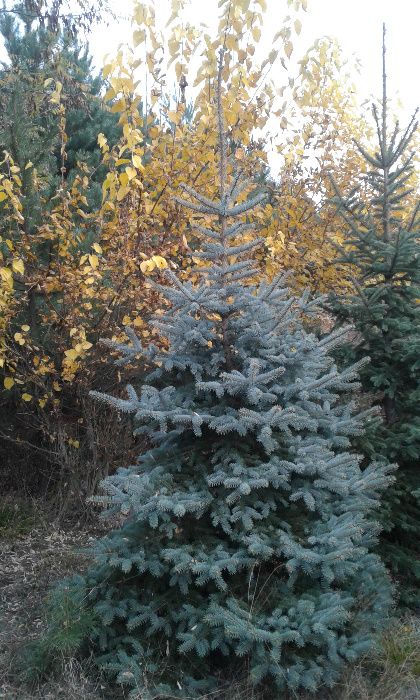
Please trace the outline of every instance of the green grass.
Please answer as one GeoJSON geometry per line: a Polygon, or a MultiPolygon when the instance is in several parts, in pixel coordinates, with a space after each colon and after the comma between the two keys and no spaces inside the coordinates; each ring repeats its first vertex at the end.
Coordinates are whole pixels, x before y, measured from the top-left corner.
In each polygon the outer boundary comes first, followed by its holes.
{"type": "Polygon", "coordinates": [[[25,503],[20,503],[16,502],[15,504],[7,502],[0,502],[0,539],[13,539],[26,536],[34,528],[37,523],[37,517],[32,507],[25,503]]]}

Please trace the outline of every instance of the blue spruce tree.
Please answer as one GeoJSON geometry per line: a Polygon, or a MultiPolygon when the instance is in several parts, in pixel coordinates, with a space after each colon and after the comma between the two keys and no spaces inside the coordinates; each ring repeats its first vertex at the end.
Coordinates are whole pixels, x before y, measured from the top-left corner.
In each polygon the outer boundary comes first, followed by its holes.
{"type": "Polygon", "coordinates": [[[287,689],[311,689],[335,684],[344,666],[368,650],[376,629],[384,623],[390,604],[390,586],[379,558],[370,552],[378,529],[369,516],[389,480],[389,468],[374,463],[361,472],[358,455],[349,450],[350,441],[373,416],[372,411],[359,412],[354,402],[339,398],[358,387],[357,374],[363,362],[339,372],[329,354],[343,335],[343,330],[321,339],[305,331],[301,318],[317,313],[317,302],[290,297],[282,276],[270,284],[252,285],[255,274],[251,254],[260,241],[243,242],[242,234],[250,229],[249,213],[265,196],[259,194],[238,203],[247,188],[228,157],[221,98],[221,67],[217,91],[220,173],[219,200],[214,202],[185,185],[180,205],[215,219],[214,228],[196,227],[203,240],[197,285],[169,274],[171,284],[160,288],[171,309],[154,323],[168,343],[168,349],[144,348],[128,328],[129,345],[108,344],[122,353],[121,363],[134,363],[140,354],[151,369],[139,393],[129,385],[126,400],[92,392],[98,399],[134,416],[136,435],[147,435],[152,447],[133,466],[121,469],[102,483],[109,515],[122,514],[125,523],[96,544],[96,561],[82,581],[98,620],[94,634],[100,663],[117,677],[117,681],[141,691],[141,697],[197,697],[230,677],[247,677],[251,683],[270,688],[270,698],[287,689]]]}

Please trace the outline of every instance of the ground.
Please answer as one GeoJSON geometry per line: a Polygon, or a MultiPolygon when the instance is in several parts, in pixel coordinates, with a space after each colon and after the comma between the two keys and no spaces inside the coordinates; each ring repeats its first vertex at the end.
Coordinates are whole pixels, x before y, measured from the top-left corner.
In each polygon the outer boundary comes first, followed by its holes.
{"type": "MultiPolygon", "coordinates": [[[[83,570],[87,560],[83,550],[100,532],[99,525],[82,526],[74,522],[58,528],[39,504],[30,509],[8,505],[0,509],[0,698],[6,700],[111,700],[124,697],[118,690],[109,687],[93,668],[90,661],[80,662],[72,656],[63,659],[54,675],[46,682],[31,687],[22,681],[16,669],[23,645],[39,636],[45,628],[45,617],[43,607],[49,588],[67,574],[83,570]]],[[[406,618],[394,623],[390,630],[380,641],[380,649],[348,672],[339,687],[331,694],[324,692],[318,696],[318,700],[420,700],[420,623],[415,617],[406,618]]],[[[248,684],[237,684],[233,682],[229,692],[219,697],[231,700],[258,700],[258,696],[248,684]]]]}
{"type": "Polygon", "coordinates": [[[20,682],[15,669],[23,644],[38,637],[45,627],[45,618],[43,608],[48,591],[55,582],[64,576],[82,570],[86,560],[83,550],[97,533],[97,527],[86,528],[74,523],[63,528],[50,525],[40,517],[33,506],[23,519],[21,512],[0,522],[0,698],[10,700],[102,700],[105,696],[100,682],[94,682],[87,677],[87,668],[73,658],[65,659],[59,673],[47,683],[31,688],[20,682]],[[15,537],[14,526],[18,533],[15,537]]]}

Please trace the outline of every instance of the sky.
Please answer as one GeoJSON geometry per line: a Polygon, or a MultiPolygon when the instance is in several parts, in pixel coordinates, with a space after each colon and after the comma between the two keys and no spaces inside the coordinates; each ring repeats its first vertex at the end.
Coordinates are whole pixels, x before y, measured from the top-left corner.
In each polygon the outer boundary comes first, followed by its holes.
{"type": "MultiPolygon", "coordinates": [[[[381,45],[382,23],[387,24],[387,65],[389,96],[400,100],[404,115],[413,111],[420,103],[420,42],[418,37],[420,24],[420,0],[308,0],[308,11],[302,14],[302,32],[298,41],[294,40],[295,48],[292,60],[298,61],[315,40],[323,36],[335,36],[347,57],[355,56],[360,59],[362,68],[357,82],[362,100],[374,95],[379,96],[381,88],[381,45]]],[[[90,46],[98,70],[103,64],[104,55],[115,53],[119,44],[130,39],[131,31],[128,18],[131,14],[132,0],[109,0],[119,18],[109,26],[102,25],[95,27],[90,37],[90,46]]],[[[194,24],[205,23],[212,29],[217,24],[218,10],[218,0],[189,0],[188,19],[194,24]]],[[[267,0],[266,22],[273,35],[282,25],[282,20],[287,11],[286,0],[267,0]]],[[[155,0],[157,14],[165,15],[169,7],[169,0],[155,0]]],[[[270,34],[263,36],[260,49],[267,54],[270,49],[270,34]]],[[[0,41],[0,60],[5,56],[0,41]]]]}
{"type": "MultiPolygon", "coordinates": [[[[361,74],[357,80],[362,100],[373,95],[379,96],[381,89],[381,57],[382,23],[387,24],[387,67],[389,96],[400,100],[404,113],[410,113],[420,102],[420,42],[418,37],[420,24],[420,0],[308,0],[308,11],[302,14],[302,33],[295,45],[294,59],[298,60],[317,38],[328,35],[336,37],[346,56],[356,56],[361,62],[361,74]]],[[[130,34],[129,22],[121,16],[130,14],[131,0],[111,0],[115,10],[121,18],[109,27],[98,26],[91,37],[91,47],[98,67],[102,64],[104,53],[112,54],[120,43],[126,41],[130,34]]],[[[217,19],[217,0],[190,0],[188,19],[193,23],[206,22],[211,28],[217,19]]],[[[282,19],[287,12],[285,0],[267,0],[266,23],[275,33],[282,25],[282,19]]],[[[168,5],[168,0],[155,0],[158,11],[168,5]]],[[[270,38],[266,37],[264,49],[270,50],[270,38]]]]}
{"type": "MultiPolygon", "coordinates": [[[[336,37],[345,57],[359,59],[361,66],[360,73],[356,79],[360,102],[381,95],[381,64],[382,22],[387,24],[387,63],[388,93],[394,113],[398,113],[402,124],[408,120],[416,107],[420,105],[420,42],[418,37],[420,24],[420,0],[307,0],[307,13],[301,12],[302,30],[299,38],[293,37],[294,49],[290,66],[292,74],[297,72],[298,61],[316,40],[324,36],[336,37]]],[[[112,59],[120,44],[131,40],[132,31],[130,21],[134,0],[108,0],[118,17],[108,27],[104,24],[95,27],[89,37],[89,43],[95,66],[98,70],[103,66],[106,54],[112,59]]],[[[265,28],[257,50],[264,59],[271,49],[271,38],[282,26],[282,21],[287,11],[287,0],[266,0],[265,28]]],[[[186,17],[193,25],[206,24],[213,35],[217,26],[219,12],[217,0],[189,0],[186,17]]],[[[155,0],[156,14],[165,23],[170,14],[170,0],[155,0]]],[[[279,66],[278,87],[286,84],[279,66]]],[[[4,56],[4,51],[0,41],[0,61],[4,56]]],[[[270,77],[276,77],[274,69],[270,77]]]]}

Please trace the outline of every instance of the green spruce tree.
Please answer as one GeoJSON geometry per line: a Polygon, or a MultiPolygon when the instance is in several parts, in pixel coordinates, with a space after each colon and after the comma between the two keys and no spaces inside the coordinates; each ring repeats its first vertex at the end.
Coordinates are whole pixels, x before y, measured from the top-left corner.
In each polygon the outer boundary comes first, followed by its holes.
{"type": "Polygon", "coordinates": [[[7,57],[0,66],[0,156],[5,151],[9,153],[22,172],[22,184],[23,202],[26,232],[33,233],[41,218],[41,195],[35,182],[35,171],[42,186],[42,194],[48,197],[54,192],[57,179],[57,167],[54,155],[54,151],[58,143],[58,120],[49,102],[47,91],[44,87],[44,81],[54,77],[52,67],[52,57],[56,42],[54,37],[44,30],[32,28],[31,24],[22,21],[19,15],[11,13],[0,15],[0,36],[3,42],[7,57]],[[32,168],[24,169],[28,163],[32,163],[32,168]]]}
{"type": "MultiPolygon", "coordinates": [[[[18,361],[18,370],[30,377],[32,362],[24,347],[21,357],[13,348],[13,336],[24,324],[30,327],[26,348],[36,346],[42,355],[49,355],[57,368],[61,365],[63,346],[62,325],[57,335],[45,321],[46,315],[50,318],[52,304],[61,317],[62,297],[61,292],[49,294],[33,280],[43,271],[48,274],[51,261],[56,260],[60,246],[61,235],[60,226],[52,226],[52,239],[39,234],[39,228],[49,222],[50,210],[69,200],[68,193],[77,174],[90,175],[85,177],[83,209],[94,211],[102,196],[101,187],[107,166],[101,166],[102,157],[97,141],[98,133],[103,132],[111,146],[117,141],[120,128],[117,124],[118,115],[112,113],[102,104],[103,80],[93,74],[87,48],[81,47],[72,29],[56,14],[64,7],[62,2],[38,1],[17,2],[9,0],[5,12],[4,3],[0,3],[0,39],[6,54],[0,66],[0,164],[6,150],[19,168],[19,200],[23,208],[23,219],[18,225],[9,215],[6,201],[0,205],[0,252],[10,264],[11,247],[15,246],[25,264],[25,276],[15,275],[14,292],[18,311],[5,331],[10,349],[9,362],[18,361]],[[60,83],[62,87],[60,94],[64,112],[58,112],[58,104],[51,104],[51,96],[60,83]],[[80,167],[78,161],[87,164],[80,167]]],[[[59,412],[37,411],[35,401],[31,402],[30,410],[23,413],[14,392],[4,390],[3,373],[0,385],[0,432],[7,437],[23,431],[29,443],[39,448],[46,435],[59,434],[69,417],[76,420],[74,394],[65,403],[65,415],[57,432],[51,428],[52,421],[59,425],[59,412]]],[[[8,483],[17,485],[23,474],[35,489],[43,488],[41,474],[47,474],[44,451],[34,450],[28,471],[21,442],[0,439],[0,458],[8,483]]],[[[89,252],[98,234],[97,217],[90,220],[90,235],[78,239],[78,216],[73,207],[73,228],[80,255],[89,252]]],[[[10,163],[0,165],[3,174],[8,175],[10,163]]],[[[49,457],[55,462],[52,449],[49,457]]],[[[46,386],[52,385],[45,376],[46,386]]]]}
{"type": "Polygon", "coordinates": [[[99,166],[101,153],[97,143],[98,134],[103,133],[110,144],[116,143],[122,130],[118,125],[118,115],[105,108],[102,101],[102,94],[105,88],[105,83],[100,74],[95,74],[92,59],[87,45],[83,46],[68,37],[63,42],[62,59],[66,66],[67,75],[72,79],[74,86],[68,97],[68,104],[66,122],[66,128],[68,139],[66,146],[67,158],[66,165],[69,170],[77,167],[77,161],[82,161],[95,170],[94,176],[97,181],[96,170],[99,166]],[[80,99],[82,89],[84,94],[82,99],[80,99]]]}
{"type": "Polygon", "coordinates": [[[224,679],[246,677],[253,685],[266,684],[272,694],[287,689],[311,689],[335,684],[345,664],[354,661],[370,647],[375,630],[385,622],[390,602],[390,585],[378,556],[370,552],[378,530],[370,515],[389,480],[389,468],[373,463],[362,473],[359,456],[350,449],[350,439],[374,418],[372,409],[360,413],[354,401],[340,399],[358,387],[357,376],[363,361],[339,373],[329,353],[343,335],[342,330],[320,339],[305,331],[301,318],[317,312],[318,302],[290,296],[281,276],[271,284],[251,284],[255,271],[250,254],[262,241],[243,242],[241,235],[252,227],[248,216],[265,195],[240,197],[247,189],[228,153],[221,103],[221,58],[217,94],[220,170],[219,200],[213,202],[186,185],[180,204],[197,213],[215,217],[215,227],[196,226],[203,239],[199,283],[183,282],[169,272],[170,286],[158,287],[171,306],[165,315],[156,318],[156,328],[169,341],[168,349],[144,348],[129,328],[130,344],[107,343],[123,355],[118,363],[146,362],[151,371],[140,390],[127,386],[127,400],[93,392],[94,397],[134,416],[136,435],[146,435],[152,446],[133,466],[122,469],[102,482],[106,495],[97,499],[108,506],[107,514],[123,516],[123,525],[98,542],[95,550],[96,562],[81,581],[97,621],[94,634],[99,662],[142,697],[197,697],[224,679]]]}
{"type": "Polygon", "coordinates": [[[99,205],[101,196],[101,186],[105,173],[100,166],[101,154],[97,139],[98,133],[104,133],[109,143],[115,143],[119,136],[118,117],[110,112],[102,103],[103,79],[94,73],[87,45],[82,46],[74,35],[59,26],[55,32],[41,24],[36,13],[29,14],[26,6],[16,2],[8,13],[0,15],[0,33],[7,56],[0,69],[0,151],[7,150],[23,173],[25,216],[31,226],[39,222],[40,209],[39,198],[45,203],[55,193],[61,177],[63,164],[65,178],[71,181],[80,170],[77,163],[82,162],[88,167],[90,174],[89,206],[99,205]],[[49,102],[50,93],[58,81],[62,86],[61,96],[65,109],[66,148],[64,164],[62,158],[58,115],[49,102]],[[33,172],[42,185],[36,198],[33,184],[33,172]],[[33,165],[32,173],[24,169],[29,160],[33,165]]]}
{"type": "Polygon", "coordinates": [[[337,319],[338,326],[350,322],[356,331],[355,336],[340,352],[344,366],[368,355],[371,361],[360,371],[363,389],[373,395],[373,403],[381,408],[384,421],[368,432],[357,445],[371,459],[383,458],[397,462],[399,466],[397,481],[387,495],[381,517],[384,528],[381,547],[382,555],[401,584],[401,599],[404,604],[419,606],[420,563],[419,558],[420,520],[420,305],[420,201],[412,212],[407,210],[407,199],[412,193],[409,183],[413,168],[413,156],[410,147],[417,125],[414,116],[405,130],[400,131],[398,123],[390,131],[386,87],[385,56],[385,31],[384,27],[383,62],[383,95],[381,113],[374,106],[373,113],[377,130],[378,147],[374,154],[359,146],[368,166],[367,175],[361,180],[365,197],[357,189],[345,197],[336,189],[338,207],[349,228],[349,236],[339,262],[348,266],[354,287],[353,294],[331,297],[331,307],[337,319]]]}
{"type": "Polygon", "coordinates": [[[0,10],[0,16],[18,14],[25,23],[30,27],[35,21],[41,29],[46,30],[51,34],[57,35],[63,32],[70,35],[74,38],[81,35],[87,36],[94,25],[103,19],[105,15],[115,18],[114,13],[110,10],[108,0],[2,0],[2,6],[0,10]]]}

